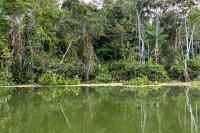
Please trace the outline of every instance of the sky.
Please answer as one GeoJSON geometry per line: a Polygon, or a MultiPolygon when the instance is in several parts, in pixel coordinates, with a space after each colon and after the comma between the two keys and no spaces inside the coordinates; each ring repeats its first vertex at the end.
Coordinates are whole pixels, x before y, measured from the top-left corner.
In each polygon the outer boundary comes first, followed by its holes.
{"type": "Polygon", "coordinates": [[[91,0],[83,0],[87,3],[91,2],[91,0]]]}
{"type": "MultiPolygon", "coordinates": [[[[98,5],[99,8],[103,7],[102,6],[102,0],[95,0],[99,2],[98,5]]],[[[60,9],[64,0],[58,0],[59,7],[60,9]]],[[[87,3],[94,1],[92,0],[79,0],[79,1],[87,3]]]]}

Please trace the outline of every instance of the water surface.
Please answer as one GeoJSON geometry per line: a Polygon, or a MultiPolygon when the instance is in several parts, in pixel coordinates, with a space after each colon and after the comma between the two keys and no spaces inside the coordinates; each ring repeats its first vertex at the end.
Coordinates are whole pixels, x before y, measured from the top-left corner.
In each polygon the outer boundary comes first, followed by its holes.
{"type": "Polygon", "coordinates": [[[199,126],[200,112],[200,91],[198,88],[178,87],[152,88],[119,88],[100,87],[96,88],[34,88],[24,89],[14,88],[10,89],[6,88],[1,88],[0,95],[0,133],[196,133],[200,132],[199,126]]]}

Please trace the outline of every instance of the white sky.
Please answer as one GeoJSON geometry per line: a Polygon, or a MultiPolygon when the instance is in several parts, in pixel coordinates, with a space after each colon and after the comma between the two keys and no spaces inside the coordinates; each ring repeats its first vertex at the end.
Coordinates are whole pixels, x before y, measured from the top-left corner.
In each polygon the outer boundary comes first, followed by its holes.
{"type": "Polygon", "coordinates": [[[85,1],[87,3],[91,2],[93,0],[82,0],[85,1]]]}
{"type": "MultiPolygon", "coordinates": [[[[100,8],[101,8],[103,3],[102,4],[103,0],[95,0],[97,2],[98,3],[94,3],[100,8]]],[[[62,4],[64,0],[58,0],[59,9],[60,7],[61,9],[62,4]]],[[[94,1],[94,0],[79,0],[79,1],[87,3],[89,3],[93,1],[94,1]]]]}

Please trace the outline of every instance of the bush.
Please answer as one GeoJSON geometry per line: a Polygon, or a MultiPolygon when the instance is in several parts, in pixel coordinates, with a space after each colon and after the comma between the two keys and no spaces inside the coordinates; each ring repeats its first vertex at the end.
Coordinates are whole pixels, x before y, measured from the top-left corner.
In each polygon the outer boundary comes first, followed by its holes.
{"type": "Polygon", "coordinates": [[[35,77],[36,76],[33,70],[33,68],[31,62],[30,63],[28,58],[24,58],[20,60],[14,60],[14,61],[11,66],[11,71],[13,78],[14,82],[18,83],[16,84],[21,84],[34,83],[35,77]]]}
{"type": "Polygon", "coordinates": [[[66,84],[69,85],[75,85],[80,84],[81,81],[79,77],[77,76],[76,76],[72,78],[67,78],[66,80],[66,84]]]}
{"type": "Polygon", "coordinates": [[[93,83],[111,83],[113,80],[112,75],[108,73],[102,73],[98,75],[93,81],[93,83]]]}
{"type": "Polygon", "coordinates": [[[39,84],[46,85],[66,85],[64,84],[71,85],[75,85],[80,83],[80,78],[77,76],[76,76],[73,78],[64,78],[62,75],[51,72],[47,72],[43,74],[42,74],[40,78],[39,79],[39,84]]]}
{"type": "Polygon", "coordinates": [[[144,85],[150,85],[150,80],[145,76],[140,76],[142,77],[138,77],[138,78],[126,81],[123,81],[123,84],[126,85],[137,85],[135,86],[144,85]]]}
{"type": "Polygon", "coordinates": [[[31,59],[29,60],[31,63],[34,69],[34,72],[36,75],[35,81],[37,82],[41,74],[41,73],[45,73],[47,71],[53,71],[55,73],[59,73],[63,75],[61,76],[72,78],[78,75],[82,76],[84,71],[82,62],[76,57],[70,57],[70,56],[64,60],[61,64],[60,59],[55,58],[51,58],[48,54],[44,52],[41,52],[36,54],[31,55],[31,59]]]}
{"type": "Polygon", "coordinates": [[[111,71],[119,71],[120,70],[125,71],[126,70],[127,71],[133,68],[137,63],[136,61],[130,61],[121,60],[117,61],[112,61],[107,63],[108,69],[111,71]]]}
{"type": "Polygon", "coordinates": [[[118,81],[123,80],[127,80],[137,77],[134,72],[132,74],[131,70],[136,66],[138,66],[138,64],[140,64],[135,61],[127,61],[121,60],[119,61],[113,61],[109,62],[106,64],[108,68],[109,71],[114,78],[114,80],[118,81]]]}
{"type": "Polygon", "coordinates": [[[182,76],[184,72],[184,64],[182,60],[180,59],[175,59],[168,61],[171,62],[166,65],[166,69],[170,78],[170,79],[177,80],[181,80],[182,76]]]}
{"type": "Polygon", "coordinates": [[[121,61],[117,62],[109,62],[108,64],[108,68],[111,72],[113,76],[114,78],[115,76],[115,80],[128,80],[138,78],[136,77],[146,76],[149,80],[154,81],[164,81],[169,79],[167,73],[164,68],[164,67],[160,65],[153,62],[147,63],[148,64],[143,64],[133,61],[134,62],[126,61],[121,61]]]}
{"type": "Polygon", "coordinates": [[[194,57],[194,58],[189,60],[188,65],[189,70],[188,71],[190,79],[194,79],[198,77],[200,74],[200,56],[198,56],[194,57]]]}
{"type": "Polygon", "coordinates": [[[82,75],[84,74],[84,70],[82,64],[78,59],[74,58],[70,59],[69,61],[62,63],[58,63],[52,66],[53,67],[49,69],[58,70],[55,72],[59,73],[63,73],[62,74],[67,77],[72,78],[77,75],[82,75]]]}
{"type": "Polygon", "coordinates": [[[113,78],[111,73],[109,72],[108,67],[107,65],[99,65],[99,72],[97,76],[96,76],[94,80],[92,80],[92,83],[109,83],[113,81],[113,78]]]}
{"type": "Polygon", "coordinates": [[[164,81],[169,79],[169,78],[166,71],[165,71],[164,67],[158,64],[154,63],[147,63],[149,64],[141,65],[138,69],[138,74],[140,75],[147,76],[147,78],[151,81],[164,81]]]}
{"type": "Polygon", "coordinates": [[[12,73],[8,72],[9,71],[4,71],[0,69],[0,86],[7,86],[5,85],[9,86],[7,85],[13,85],[14,84],[13,81],[12,77],[12,73]]]}
{"type": "Polygon", "coordinates": [[[39,84],[46,85],[59,85],[57,84],[61,85],[66,84],[66,81],[64,77],[58,74],[51,72],[47,72],[43,74],[42,74],[40,78],[39,79],[39,84]]]}

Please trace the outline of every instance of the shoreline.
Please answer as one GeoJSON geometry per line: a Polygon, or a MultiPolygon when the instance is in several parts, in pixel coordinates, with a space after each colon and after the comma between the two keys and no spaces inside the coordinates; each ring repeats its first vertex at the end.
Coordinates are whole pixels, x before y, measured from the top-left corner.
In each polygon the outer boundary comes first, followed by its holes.
{"type": "Polygon", "coordinates": [[[62,87],[128,87],[132,88],[139,87],[158,87],[175,86],[180,87],[189,86],[187,87],[194,85],[200,84],[200,81],[194,81],[190,82],[168,82],[158,83],[158,85],[125,85],[122,83],[105,83],[93,84],[89,84],[83,83],[76,85],[41,85],[35,84],[19,85],[4,86],[0,86],[0,88],[40,88],[44,87],[43,88],[62,87]]]}

